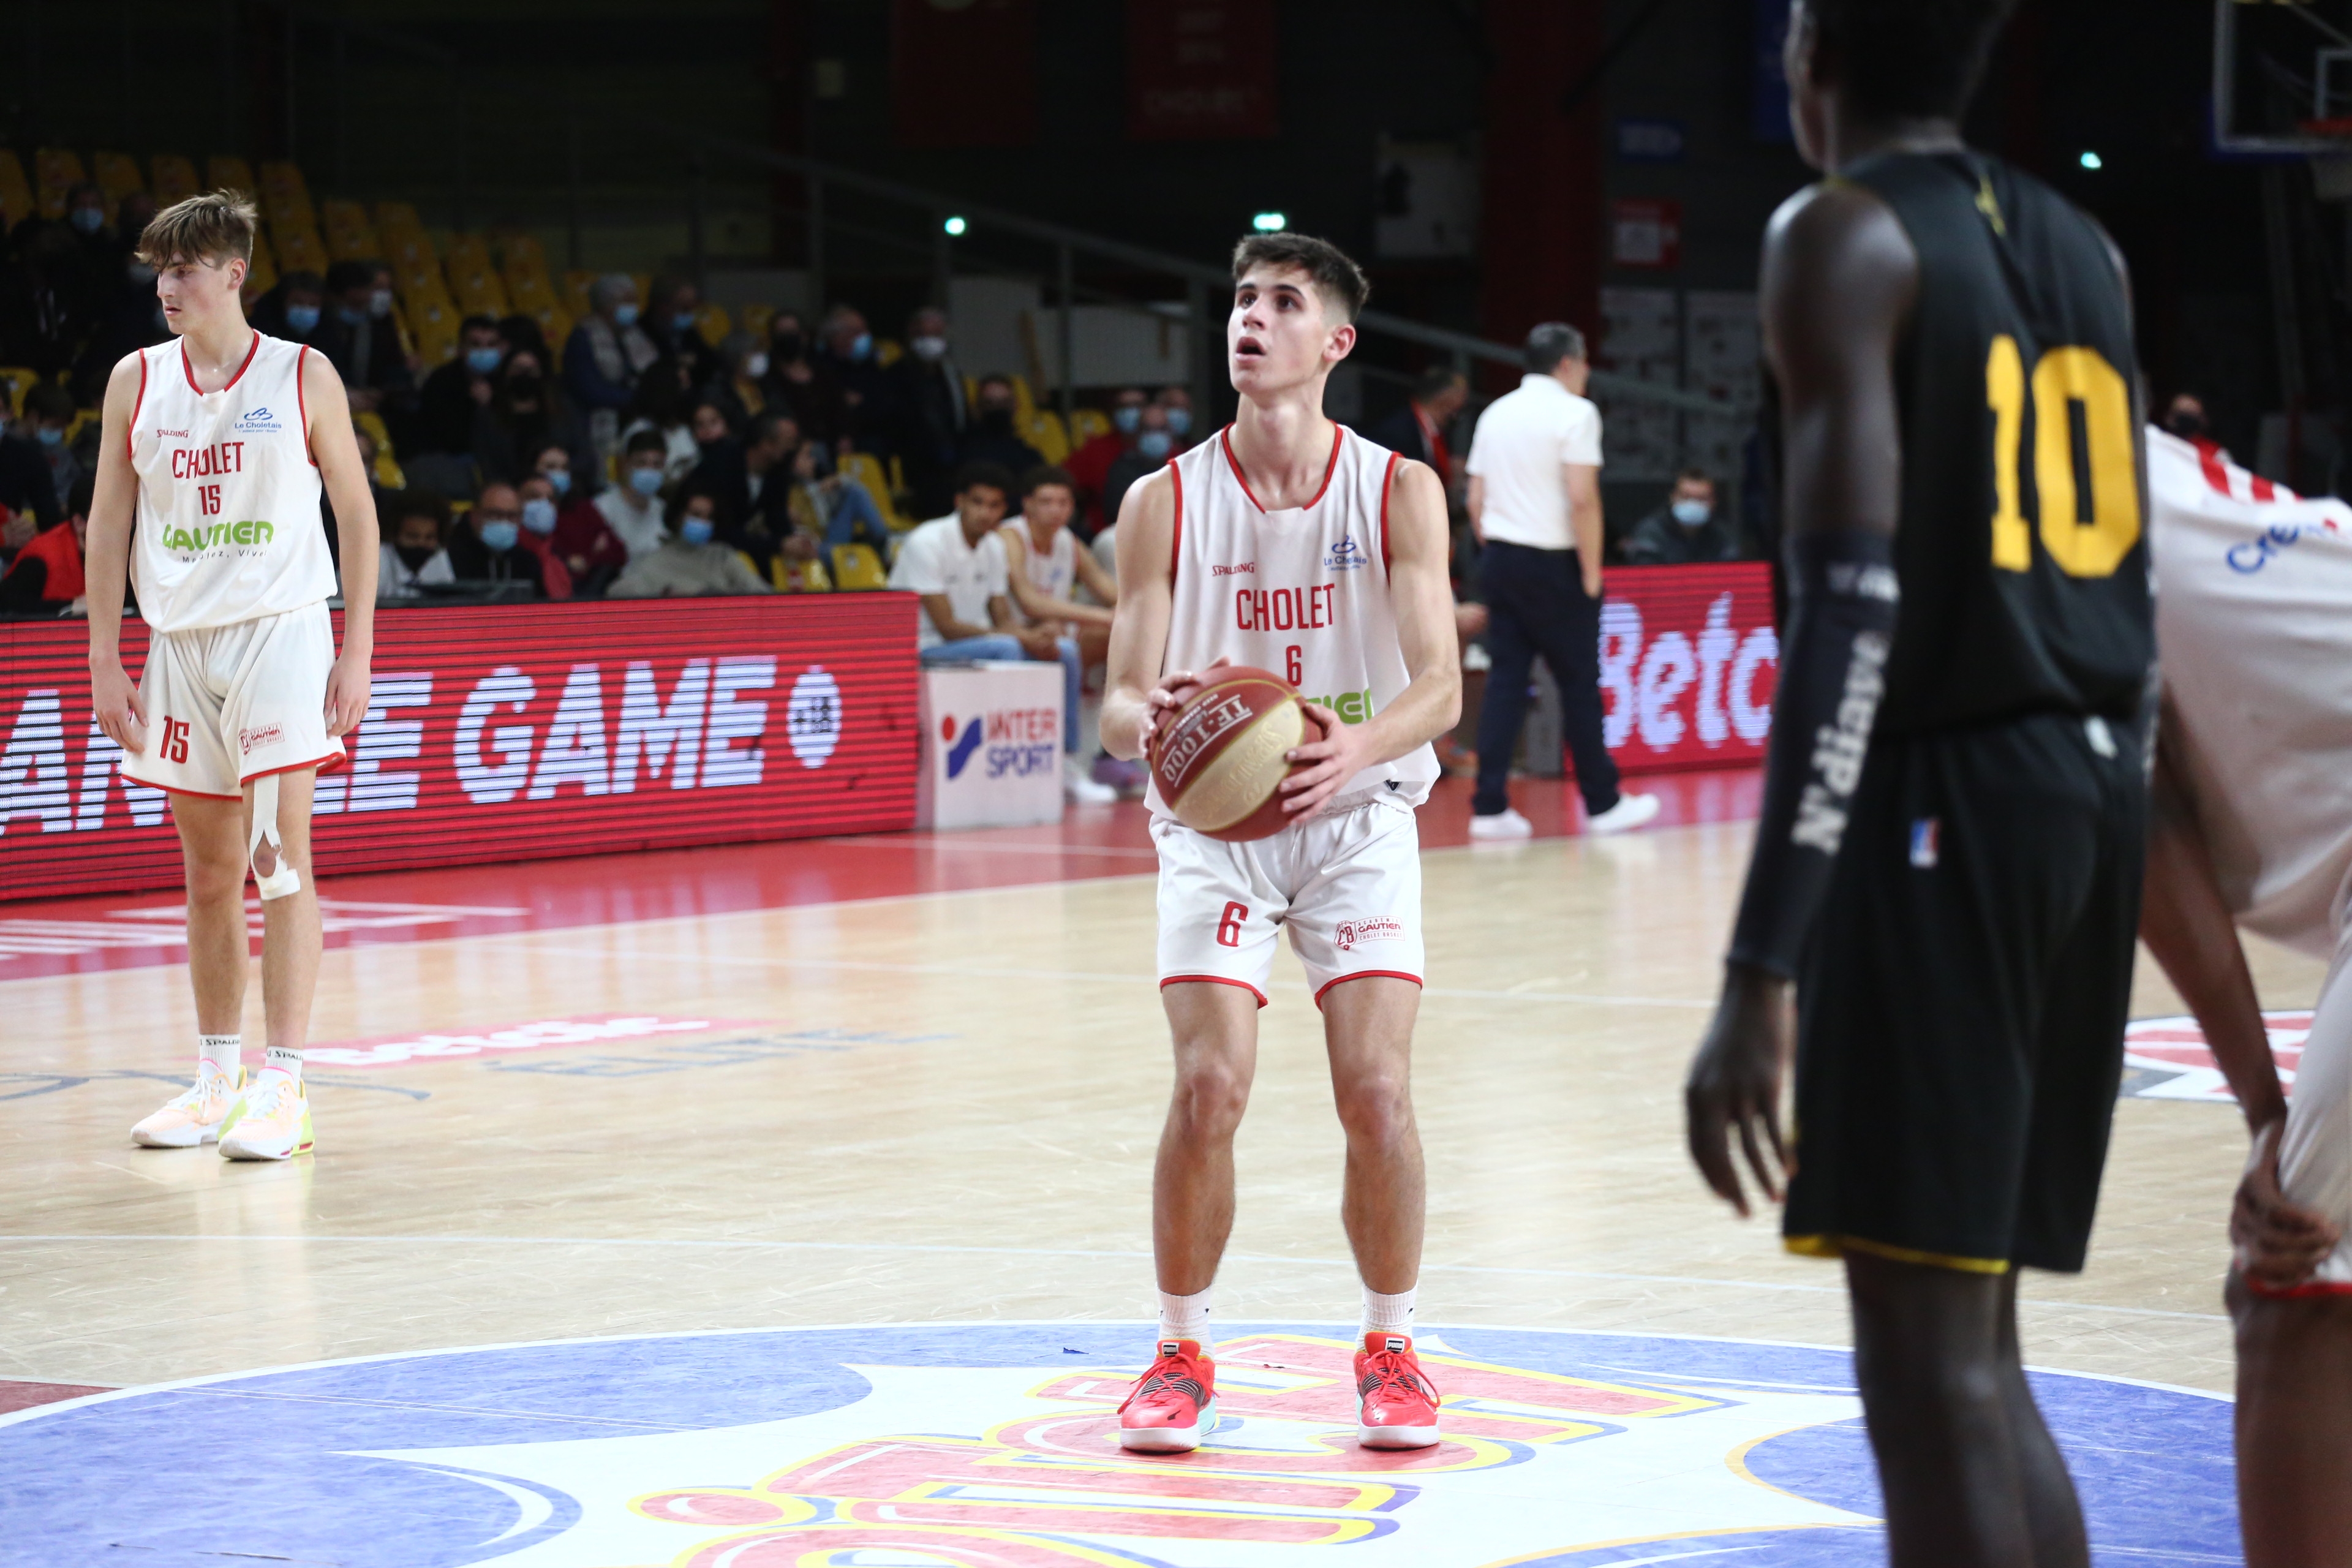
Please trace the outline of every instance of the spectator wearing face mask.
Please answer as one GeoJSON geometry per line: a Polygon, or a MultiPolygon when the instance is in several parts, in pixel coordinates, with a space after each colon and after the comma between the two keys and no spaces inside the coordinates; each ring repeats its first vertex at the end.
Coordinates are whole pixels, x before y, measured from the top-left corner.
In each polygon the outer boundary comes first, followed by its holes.
{"type": "MultiPolygon", "coordinates": [[[[256,304],[250,324],[259,331],[292,342],[316,344],[325,311],[326,286],[321,275],[305,268],[287,272],[256,304]]],[[[153,273],[149,269],[147,292],[152,303],[153,273]]]]}
{"type": "Polygon", "coordinates": [[[656,551],[635,558],[608,590],[608,597],[623,599],[763,595],[772,591],[737,551],[717,541],[719,502],[707,493],[682,496],[672,510],[668,535],[656,551]]]}
{"type": "Polygon", "coordinates": [[[945,508],[950,498],[950,479],[971,428],[973,410],[968,405],[962,372],[953,354],[949,319],[943,310],[929,307],[914,312],[907,323],[906,354],[889,368],[890,396],[897,423],[894,447],[903,461],[908,487],[914,492],[918,508],[927,513],[945,508]]]}
{"type": "Polygon", "coordinates": [[[1170,385],[1160,389],[1153,401],[1165,411],[1167,426],[1175,451],[1181,452],[1194,444],[1194,416],[1189,390],[1180,385],[1170,385]]]}
{"type": "Polygon", "coordinates": [[[894,414],[893,382],[878,362],[874,338],[863,315],[852,307],[837,304],[827,314],[822,334],[820,362],[841,387],[843,414],[836,438],[850,440],[857,449],[887,455],[892,449],[894,414]]]}
{"type": "Polygon", "coordinates": [[[2218,458],[2226,463],[2235,461],[2214,436],[2205,401],[2196,393],[2182,391],[2175,394],[2167,405],[2160,424],[2168,432],[2198,447],[2200,451],[2218,458]]]}
{"type": "Polygon", "coordinates": [[[415,383],[391,313],[393,299],[390,271],[379,262],[341,261],[332,264],[325,279],[328,298],[319,334],[311,342],[333,362],[344,383],[353,412],[377,411],[391,420],[404,420],[415,404],[415,383]]]}
{"type": "Polygon", "coordinates": [[[424,586],[454,585],[457,576],[443,543],[446,511],[438,498],[425,491],[402,491],[380,499],[377,511],[384,529],[384,539],[380,547],[379,600],[412,599],[420,596],[424,586]]]}
{"type": "Polygon", "coordinates": [[[1666,503],[1643,519],[1627,536],[1622,546],[1623,558],[1631,564],[1664,565],[1727,561],[1738,557],[1738,541],[1717,505],[1717,488],[1710,475],[1693,468],[1678,475],[1666,503]]]}
{"type": "Polygon", "coordinates": [[[74,242],[69,251],[61,251],[61,284],[73,293],[75,312],[84,320],[96,320],[106,314],[112,302],[119,270],[115,237],[108,221],[107,205],[102,193],[93,184],[83,183],[71,187],[68,195],[64,227],[74,242]]]}
{"type": "Polygon", "coordinates": [[[1012,381],[1001,374],[984,376],[977,384],[972,417],[959,447],[960,462],[992,462],[1022,475],[1044,464],[1043,455],[1018,435],[1013,423],[1018,403],[1012,381]]]}
{"type": "Polygon", "coordinates": [[[1141,426],[1141,413],[1152,399],[1141,386],[1118,389],[1108,409],[1112,429],[1095,437],[1073,453],[1064,467],[1076,486],[1082,511],[1076,525],[1083,537],[1100,532],[1109,521],[1103,500],[1104,485],[1111,464],[1132,448],[1141,426]]]}
{"type": "Polygon", "coordinates": [[[622,542],[632,562],[657,550],[666,536],[662,495],[667,484],[667,443],[660,434],[648,429],[630,437],[624,454],[618,482],[596,496],[594,505],[614,535],[622,542]]]}
{"type": "Polygon", "coordinates": [[[24,423],[38,449],[48,472],[52,494],[67,497],[87,469],[68,441],[68,433],[77,412],[73,397],[64,387],[44,383],[29,389],[24,398],[24,423]]]}
{"type": "Polygon", "coordinates": [[[830,451],[844,430],[843,388],[835,374],[814,357],[812,342],[802,318],[795,312],[778,311],[770,323],[768,370],[761,387],[766,399],[792,416],[807,438],[820,442],[830,451]]]}
{"type": "Polygon", "coordinates": [[[700,447],[693,431],[693,416],[699,398],[688,363],[665,355],[649,367],[639,383],[621,434],[625,442],[648,431],[664,437],[667,455],[666,479],[681,479],[700,460],[700,447]]]}
{"type": "MultiPolygon", "coordinates": [[[[59,522],[63,515],[44,447],[33,433],[36,425],[29,418],[0,425],[0,505],[15,514],[31,514],[43,528],[59,522]]],[[[0,420],[5,419],[7,405],[5,394],[0,394],[0,420]]]]}
{"type": "MultiPolygon", "coordinates": [[[[746,552],[763,571],[793,527],[786,511],[792,455],[803,445],[800,429],[787,415],[766,412],[750,420],[741,436],[702,445],[703,457],[684,484],[688,493],[709,493],[719,501],[719,514],[730,521],[722,541],[746,552]]],[[[714,404],[697,409],[697,418],[717,411],[714,404]]]]}
{"type": "Polygon", "coordinates": [[[505,364],[509,349],[495,319],[485,314],[467,315],[461,323],[457,355],[428,374],[421,389],[412,446],[415,453],[472,457],[475,449],[475,415],[488,405],[497,388],[497,375],[505,364]]]}
{"type": "Polygon", "coordinates": [[[513,485],[493,484],[486,486],[460,526],[452,530],[446,546],[454,573],[460,583],[478,585],[502,597],[542,599],[569,596],[568,577],[555,578],[547,557],[522,543],[522,499],[513,485]]]}
{"type": "Polygon", "coordinates": [[[562,354],[563,374],[572,405],[584,414],[599,455],[609,455],[621,448],[623,414],[630,405],[639,379],[659,356],[659,351],[640,326],[635,284],[626,273],[610,273],[596,279],[590,289],[591,313],[574,328],[562,354]]]}
{"type": "Polygon", "coordinates": [[[69,495],[66,524],[37,532],[16,552],[0,580],[0,612],[17,614],[87,614],[83,567],[88,520],[94,486],[92,478],[80,476],[69,495]]]}
{"type": "Polygon", "coordinates": [[[563,399],[559,383],[547,374],[536,353],[518,348],[509,354],[506,363],[493,378],[491,395],[474,409],[472,454],[486,481],[517,483],[531,471],[533,456],[551,443],[561,443],[572,455],[577,471],[588,471],[595,463],[586,425],[563,399]]]}
{"type": "Polygon", "coordinates": [[[688,279],[674,278],[655,278],[643,324],[656,348],[664,355],[683,361],[691,367],[691,384],[698,388],[722,379],[726,367],[717,353],[703,337],[698,325],[704,301],[696,285],[688,279]]]}
{"type": "Polygon", "coordinates": [[[553,539],[559,526],[560,510],[552,484],[543,476],[533,474],[514,487],[520,501],[519,543],[541,558],[543,582],[549,599],[569,599],[578,589],[553,539]]]}
{"type": "Polygon", "coordinates": [[[533,532],[529,480],[543,481],[554,510],[553,530],[547,536],[550,551],[562,563],[572,583],[574,597],[598,597],[628,562],[628,550],[613,531],[592,498],[583,494],[574,479],[573,454],[562,443],[549,442],[531,455],[532,468],[522,492],[526,495],[525,532],[533,532]]]}
{"type": "Polygon", "coordinates": [[[1107,470],[1101,492],[1102,512],[1114,520],[1129,488],[1164,466],[1176,449],[1175,439],[1169,424],[1170,410],[1156,403],[1141,409],[1133,445],[1115,459],[1107,470]]]}
{"type": "Polygon", "coordinates": [[[722,367],[719,377],[702,388],[702,395],[721,404],[733,428],[747,429],[752,418],[765,410],[768,399],[762,382],[770,368],[770,356],[764,342],[740,330],[729,333],[715,352],[722,367]]]}

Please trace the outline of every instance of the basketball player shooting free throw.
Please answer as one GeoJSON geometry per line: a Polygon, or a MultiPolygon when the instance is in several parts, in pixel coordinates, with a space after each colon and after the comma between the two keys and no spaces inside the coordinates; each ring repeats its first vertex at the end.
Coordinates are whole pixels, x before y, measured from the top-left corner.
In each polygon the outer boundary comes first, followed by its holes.
{"type": "Polygon", "coordinates": [[[191,974],[199,1031],[195,1083],[132,1129],[141,1145],[193,1148],[213,1142],[228,1159],[280,1160],[310,1151],[314,1141],[300,1067],[322,941],[308,834],[315,773],[343,759],[342,735],[359,723],[368,706],[379,532],[342,384],[322,354],[252,330],[239,302],[255,237],[256,208],[235,192],[191,196],[157,216],[141,239],[173,339],[125,357],[113,369],[103,403],[103,440],[89,529],[89,657],[95,717],[123,752],[124,776],[167,793],[184,858],[191,974]],[[240,1065],[249,936],[243,892],[249,862],[264,911],[265,1068],[249,1084],[240,1065]],[[126,570],[152,636],[137,688],[122,667],[119,643],[126,570]],[[338,590],[320,511],[322,485],[338,518],[345,606],[344,647],[338,658],[327,602],[338,590]]]}
{"type": "Polygon", "coordinates": [[[1287,928],[1320,1007],[1346,1153],[1342,1215],[1363,1284],[1362,1340],[1356,1362],[1360,1441],[1377,1447],[1423,1447],[1438,1441],[1438,1394],[1416,1362],[1410,1337],[1424,1221],[1424,1173],[1408,1083],[1423,958],[1415,808],[1439,774],[1431,741],[1455,724],[1461,698],[1442,487],[1431,468],[1369,443],[1323,416],[1327,376],[1351,351],[1368,286],[1357,265],[1328,242],[1287,234],[1247,237],[1235,249],[1227,366],[1240,402],[1234,424],[1129,489],[1118,514],[1118,586],[1101,734],[1113,755],[1135,759],[1215,667],[1233,663],[1272,670],[1306,694],[1313,738],[1286,753],[1300,767],[1281,784],[1290,826],[1252,843],[1223,843],[1179,824],[1154,785],[1149,800],[1160,859],[1158,973],[1174,1045],[1175,1089],[1154,1172],[1154,1240],[1160,1315],[1156,1357],[1121,1409],[1121,1443],[1131,1450],[1189,1451],[1216,1428],[1209,1321],[1212,1285],[1234,1215],[1234,1138],[1247,1102],[1278,927],[1287,928]]]}

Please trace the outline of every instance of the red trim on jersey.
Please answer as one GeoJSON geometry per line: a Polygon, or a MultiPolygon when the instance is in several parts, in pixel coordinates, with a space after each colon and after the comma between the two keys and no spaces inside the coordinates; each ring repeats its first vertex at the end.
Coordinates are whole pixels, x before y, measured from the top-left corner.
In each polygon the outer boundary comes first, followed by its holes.
{"type": "Polygon", "coordinates": [[[1402,972],[1381,970],[1365,970],[1339,976],[1327,983],[1315,993],[1314,1001],[1318,1009],[1322,1007],[1323,997],[1335,986],[1354,980],[1375,977],[1393,978],[1406,981],[1418,987],[1424,987],[1425,984],[1422,976],[1402,972]]]}
{"type": "MultiPolygon", "coordinates": [[[[236,373],[220,391],[225,393],[234,387],[256,357],[263,335],[255,330],[247,355],[236,373]]],[[[185,339],[182,338],[182,355],[184,371],[190,388],[200,396],[207,395],[196,382],[185,348],[185,339]]]]}
{"type": "MultiPolygon", "coordinates": [[[[1262,514],[1267,510],[1252,490],[1246,477],[1231,447],[1230,425],[1219,433],[1219,440],[1228,463],[1245,495],[1262,514]]],[[[1308,510],[1317,505],[1327,492],[1335,474],[1346,429],[1336,423],[1331,453],[1321,485],[1312,498],[1297,510],[1308,510]]]]}
{"type": "Polygon", "coordinates": [[[139,414],[143,405],[143,399],[148,379],[148,366],[143,349],[139,354],[140,371],[140,385],[130,423],[126,430],[126,458],[135,463],[135,430],[139,414]]]}
{"type": "Polygon", "coordinates": [[[2203,474],[2210,487],[2226,497],[2231,493],[2226,467],[2221,458],[2219,445],[2210,440],[2199,439],[2194,442],[2203,474]]]}
{"type": "Polygon", "coordinates": [[[2276,499],[2278,488],[2266,479],[2257,474],[2250,474],[2250,485],[2252,499],[2257,502],[2268,502],[2276,499]]]}
{"type": "Polygon", "coordinates": [[[1379,522],[1380,533],[1380,552],[1385,577],[1389,574],[1391,562],[1389,533],[1389,514],[1395,474],[1400,455],[1392,452],[1384,469],[1379,522]]]}
{"type": "Polygon", "coordinates": [[[137,778],[126,771],[122,775],[130,781],[167,794],[184,795],[196,798],[241,802],[243,798],[242,795],[226,795],[191,790],[167,784],[157,784],[137,778]]]}
{"type": "Polygon", "coordinates": [[[2284,1290],[2263,1286],[2250,1279],[2243,1279],[2250,1292],[2269,1299],[2277,1300],[2352,1296],[2352,1283],[2313,1279],[2284,1290]]]}
{"type": "Polygon", "coordinates": [[[307,400],[302,380],[305,359],[309,351],[306,343],[298,348],[297,377],[298,410],[307,458],[313,468],[319,467],[315,453],[311,447],[307,415],[307,400]]]}
{"type": "Polygon", "coordinates": [[[1175,984],[1202,983],[1227,985],[1249,991],[1256,999],[1261,1009],[1269,1004],[1265,994],[1245,982],[1214,974],[1186,973],[1168,976],[1160,981],[1160,989],[1164,989],[1175,984]]]}
{"type": "Polygon", "coordinates": [[[1172,461],[1166,466],[1171,479],[1174,508],[1170,565],[1170,579],[1171,589],[1177,577],[1181,539],[1183,501],[1181,471],[1177,464],[1172,461]]]}
{"type": "Polygon", "coordinates": [[[348,760],[347,752],[328,753],[320,758],[240,775],[240,784],[249,784],[261,778],[308,768],[316,768],[322,773],[330,772],[348,760]]]}

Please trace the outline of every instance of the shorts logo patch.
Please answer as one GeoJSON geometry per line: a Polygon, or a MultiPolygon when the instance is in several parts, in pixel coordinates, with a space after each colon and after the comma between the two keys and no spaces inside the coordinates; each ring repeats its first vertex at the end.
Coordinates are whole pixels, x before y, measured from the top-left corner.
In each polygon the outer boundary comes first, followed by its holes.
{"type": "Polygon", "coordinates": [[[1361,920],[1343,921],[1339,924],[1335,935],[1335,944],[1340,952],[1349,952],[1361,944],[1377,942],[1400,940],[1406,934],[1402,923],[1391,917],[1372,917],[1361,920]]]}
{"type": "Polygon", "coordinates": [[[248,754],[257,747],[277,743],[283,739],[282,725],[275,722],[258,727],[239,729],[239,736],[241,754],[248,754]]]}
{"type": "Polygon", "coordinates": [[[1939,858],[1940,821],[1937,817],[1918,818],[1912,824],[1908,861],[1913,867],[1925,869],[1937,868],[1939,858]]]}

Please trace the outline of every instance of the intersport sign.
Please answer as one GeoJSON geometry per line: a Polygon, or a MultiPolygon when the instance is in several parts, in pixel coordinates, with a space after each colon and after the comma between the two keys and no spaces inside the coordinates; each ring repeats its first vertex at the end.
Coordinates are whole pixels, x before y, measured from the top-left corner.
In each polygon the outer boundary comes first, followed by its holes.
{"type": "MultiPolygon", "coordinates": [[[[315,853],[322,875],[908,827],[912,820],[918,752],[914,598],[895,593],[829,596],[380,610],[371,707],[346,743],[350,761],[317,781],[315,853]]],[[[0,622],[0,897],[49,896],[178,886],[182,868],[163,795],[121,778],[118,750],[92,721],[81,623],[0,622]]],[[[135,677],[146,658],[146,628],[133,620],[123,627],[124,661],[135,677]]]]}

